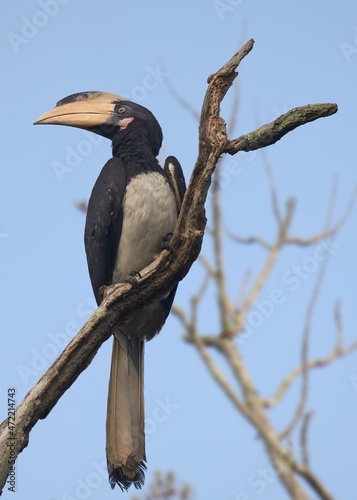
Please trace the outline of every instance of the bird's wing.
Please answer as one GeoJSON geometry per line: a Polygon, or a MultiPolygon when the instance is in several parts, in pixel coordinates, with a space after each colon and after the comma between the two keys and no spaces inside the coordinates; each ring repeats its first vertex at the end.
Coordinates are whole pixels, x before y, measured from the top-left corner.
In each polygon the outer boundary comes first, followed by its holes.
{"type": "Polygon", "coordinates": [[[111,281],[120,237],[122,226],[122,203],[126,186],[126,172],[123,161],[116,157],[109,160],[103,168],[93,188],[92,192],[88,205],[85,232],[85,247],[87,258],[90,277],[94,293],[98,304],[102,301],[102,296],[98,289],[104,285],[110,285],[111,281]]]}
{"type": "MultiPolygon", "coordinates": [[[[178,215],[181,208],[182,201],[186,190],[186,184],[182,168],[178,160],[174,156],[170,156],[166,158],[164,166],[164,171],[167,177],[174,192],[176,200],[178,215]]],[[[160,301],[163,307],[166,312],[166,318],[170,311],[176,292],[178,285],[176,285],[174,289],[170,292],[168,296],[160,301]]]]}
{"type": "Polygon", "coordinates": [[[186,184],[183,172],[180,163],[174,156],[170,156],[165,159],[164,171],[167,177],[174,192],[176,200],[178,213],[179,213],[184,195],[186,190],[186,184]]]}

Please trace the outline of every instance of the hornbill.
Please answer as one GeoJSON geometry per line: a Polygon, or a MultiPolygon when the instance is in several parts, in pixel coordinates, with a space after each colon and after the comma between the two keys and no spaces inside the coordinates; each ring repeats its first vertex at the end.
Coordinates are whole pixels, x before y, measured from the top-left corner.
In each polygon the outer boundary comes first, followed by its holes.
{"type": "MultiPolygon", "coordinates": [[[[168,241],[174,230],[186,186],[181,166],[176,158],[169,155],[162,170],[157,159],[163,137],[161,127],[152,113],[147,109],[122,97],[107,93],[90,91],[73,94],[59,101],[55,108],[39,117],[35,124],[57,124],[82,128],[111,139],[113,156],[104,166],[94,186],[88,204],[85,228],[85,247],[90,277],[95,297],[98,304],[102,301],[102,287],[115,283],[135,280],[134,276],[154,260],[168,241]]],[[[177,286],[167,294],[144,308],[124,323],[118,325],[113,332],[113,346],[109,385],[106,428],[106,451],[110,485],[113,489],[117,483],[122,490],[127,490],[132,483],[138,489],[143,485],[146,466],[144,422],[143,371],[144,342],[153,338],[161,329],[169,313],[176,291],[177,286]]]]}

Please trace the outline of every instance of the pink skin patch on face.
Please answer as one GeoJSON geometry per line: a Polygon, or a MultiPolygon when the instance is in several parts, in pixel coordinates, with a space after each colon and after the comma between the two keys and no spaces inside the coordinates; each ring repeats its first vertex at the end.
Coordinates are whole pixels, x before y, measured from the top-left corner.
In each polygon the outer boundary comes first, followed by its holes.
{"type": "Polygon", "coordinates": [[[120,130],[125,130],[130,123],[134,120],[134,117],[127,117],[129,118],[124,118],[118,121],[117,124],[119,126],[120,130]]]}

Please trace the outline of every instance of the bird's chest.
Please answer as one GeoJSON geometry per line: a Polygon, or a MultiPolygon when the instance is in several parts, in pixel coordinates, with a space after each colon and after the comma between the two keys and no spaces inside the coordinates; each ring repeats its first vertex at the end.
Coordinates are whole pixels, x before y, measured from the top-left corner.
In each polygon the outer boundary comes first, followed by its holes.
{"type": "Polygon", "coordinates": [[[123,201],[123,221],[113,276],[113,282],[117,281],[123,276],[135,271],[140,271],[156,258],[161,248],[161,244],[165,235],[174,231],[177,218],[177,211],[175,197],[166,179],[158,171],[136,175],[128,184],[123,201]]]}

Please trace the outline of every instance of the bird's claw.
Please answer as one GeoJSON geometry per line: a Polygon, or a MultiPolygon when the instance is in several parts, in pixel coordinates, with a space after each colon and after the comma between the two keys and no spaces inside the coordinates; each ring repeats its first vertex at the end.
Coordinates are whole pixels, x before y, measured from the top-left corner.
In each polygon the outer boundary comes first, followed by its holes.
{"type": "Polygon", "coordinates": [[[124,276],[120,278],[119,283],[127,283],[131,284],[134,289],[137,289],[139,285],[137,280],[141,278],[141,273],[135,270],[134,270],[128,275],[124,276]]]}
{"type": "Polygon", "coordinates": [[[105,285],[104,285],[99,288],[99,292],[103,297],[103,299],[107,296],[108,290],[109,287],[105,285]]]}
{"type": "Polygon", "coordinates": [[[174,233],[169,232],[164,236],[162,240],[161,245],[162,250],[167,250],[171,252],[172,250],[172,249],[169,243],[171,241],[173,234],[174,233]]]}

